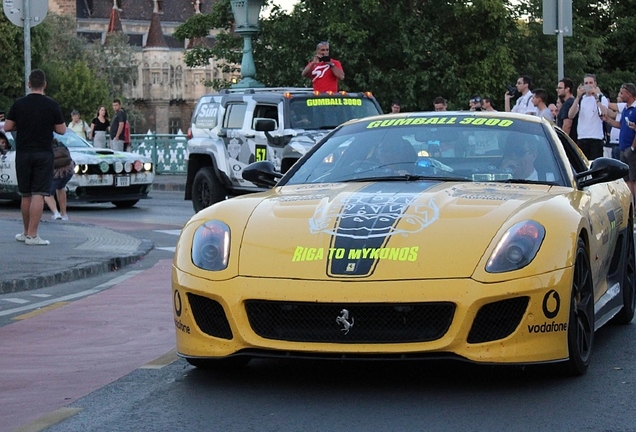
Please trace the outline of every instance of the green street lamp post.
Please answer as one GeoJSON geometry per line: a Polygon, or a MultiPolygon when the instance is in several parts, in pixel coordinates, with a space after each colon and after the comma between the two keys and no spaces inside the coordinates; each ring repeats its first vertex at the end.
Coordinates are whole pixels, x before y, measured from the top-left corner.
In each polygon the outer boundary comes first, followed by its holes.
{"type": "Polygon", "coordinates": [[[260,12],[264,0],[232,0],[230,1],[236,25],[234,31],[244,37],[243,53],[241,65],[241,73],[242,79],[237,83],[230,86],[233,88],[247,88],[264,87],[264,85],[254,79],[256,72],[252,49],[252,37],[259,33],[258,21],[260,12]]]}

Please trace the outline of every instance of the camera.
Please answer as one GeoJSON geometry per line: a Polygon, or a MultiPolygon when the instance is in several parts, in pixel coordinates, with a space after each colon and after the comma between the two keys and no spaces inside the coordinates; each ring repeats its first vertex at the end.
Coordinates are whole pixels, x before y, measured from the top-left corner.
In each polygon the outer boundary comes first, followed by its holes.
{"type": "Polygon", "coordinates": [[[329,62],[331,60],[329,56],[323,56],[319,58],[319,61],[322,62],[329,62]]]}
{"type": "Polygon", "coordinates": [[[507,85],[509,84],[505,85],[506,89],[507,89],[507,93],[512,96],[516,96],[517,94],[517,90],[515,86],[513,85],[507,85]]]}

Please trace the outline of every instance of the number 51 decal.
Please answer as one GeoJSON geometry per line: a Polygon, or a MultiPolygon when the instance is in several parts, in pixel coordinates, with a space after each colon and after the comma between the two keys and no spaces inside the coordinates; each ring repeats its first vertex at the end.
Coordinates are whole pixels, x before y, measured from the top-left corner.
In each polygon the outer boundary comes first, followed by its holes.
{"type": "Polygon", "coordinates": [[[265,145],[258,145],[258,143],[255,147],[255,161],[263,161],[267,160],[267,146],[265,145]]]}

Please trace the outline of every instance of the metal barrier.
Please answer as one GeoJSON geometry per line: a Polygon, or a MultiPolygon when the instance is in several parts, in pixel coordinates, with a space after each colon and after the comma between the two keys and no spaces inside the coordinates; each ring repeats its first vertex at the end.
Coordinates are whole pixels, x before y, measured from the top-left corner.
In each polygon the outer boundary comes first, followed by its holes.
{"type": "Polygon", "coordinates": [[[155,167],[155,174],[186,174],[186,169],[185,159],[187,152],[187,139],[185,135],[169,134],[153,134],[131,134],[131,152],[147,156],[151,158],[155,167]]]}

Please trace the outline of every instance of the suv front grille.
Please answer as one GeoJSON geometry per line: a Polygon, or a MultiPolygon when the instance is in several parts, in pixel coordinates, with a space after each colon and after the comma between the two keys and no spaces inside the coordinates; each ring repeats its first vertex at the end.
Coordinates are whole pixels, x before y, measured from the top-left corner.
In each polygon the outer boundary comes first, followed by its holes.
{"type": "Polygon", "coordinates": [[[367,343],[425,342],[439,339],[448,331],[454,315],[455,304],[447,302],[425,303],[365,303],[333,304],[301,302],[286,302],[249,300],[245,305],[250,324],[254,332],[263,338],[299,342],[367,343]],[[348,311],[347,323],[352,324],[348,332],[343,321],[338,322],[336,318],[343,317],[343,310],[348,311]]]}

